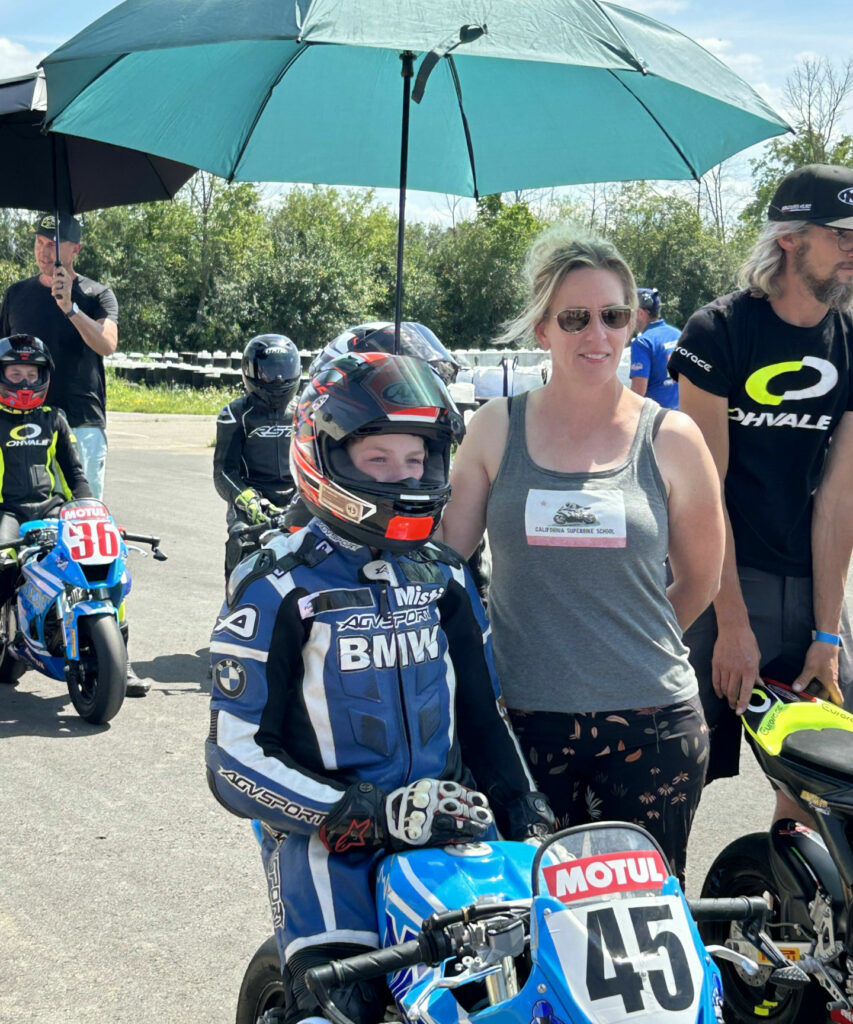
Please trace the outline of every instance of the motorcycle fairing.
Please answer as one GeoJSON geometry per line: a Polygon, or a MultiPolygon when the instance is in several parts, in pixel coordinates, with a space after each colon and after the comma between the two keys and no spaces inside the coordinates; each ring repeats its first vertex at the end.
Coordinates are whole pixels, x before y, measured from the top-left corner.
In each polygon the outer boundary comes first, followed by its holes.
{"type": "MultiPolygon", "coordinates": [[[[377,910],[382,946],[391,945],[414,938],[421,929],[422,921],[441,910],[460,908],[488,897],[505,900],[525,899],[531,896],[530,879],[535,847],[523,843],[498,841],[410,851],[388,857],[380,865],[377,876],[377,910]]],[[[389,986],[403,1013],[414,1004],[425,988],[444,969],[421,966],[391,975],[389,986]]],[[[449,990],[438,990],[429,999],[427,1013],[419,1019],[427,1024],[486,1019],[496,1007],[469,1016],[449,990]]]]}
{"type": "MultiPolygon", "coordinates": [[[[81,618],[108,615],[120,620],[118,610],[131,588],[131,579],[126,567],[127,549],[125,543],[111,535],[111,540],[117,550],[116,555],[108,562],[95,556],[82,561],[74,558],[69,546],[74,540],[73,519],[53,519],[28,520],[20,526],[21,537],[33,531],[46,530],[57,531],[57,543],[41,558],[29,558],[21,568],[24,581],[17,594],[17,617],[24,643],[16,645],[15,654],[36,669],[52,678],[65,681],[65,660],[79,660],[79,622],[81,618]],[[61,655],[51,654],[47,640],[48,619],[61,617],[65,650],[61,655]],[[90,595],[93,590],[103,591],[97,596],[90,595]],[[88,574],[83,570],[83,563],[89,567],[88,574]]],[[[96,521],[109,523],[114,530],[116,524],[104,506],[98,503],[96,521]]],[[[79,502],[65,505],[59,515],[84,503],[79,502]]]]}
{"type": "Polygon", "coordinates": [[[853,738],[853,714],[827,701],[801,694],[797,694],[792,701],[789,688],[766,682],[753,689],[749,704],[743,716],[744,727],[752,739],[770,755],[776,757],[782,753],[785,740],[797,732],[830,729],[848,731],[853,738]]]}

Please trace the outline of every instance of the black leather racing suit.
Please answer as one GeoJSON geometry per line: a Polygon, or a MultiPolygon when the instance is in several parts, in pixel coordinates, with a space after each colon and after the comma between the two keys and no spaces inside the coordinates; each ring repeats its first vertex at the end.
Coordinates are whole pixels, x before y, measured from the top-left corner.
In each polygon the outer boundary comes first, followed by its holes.
{"type": "MultiPolygon", "coordinates": [[[[273,504],[282,508],[287,507],[294,492],[294,483],[290,473],[289,458],[290,444],[293,433],[293,416],[296,398],[283,410],[275,411],[254,395],[248,394],[236,399],[222,409],[217,419],[217,436],[214,457],[214,484],[220,496],[228,502],[227,522],[230,528],[240,517],[234,505],[235,497],[248,488],[252,488],[273,504]]],[[[235,537],[229,537],[226,547],[225,572],[227,578],[232,568],[251,548],[235,537]]]]}
{"type": "MultiPolygon", "coordinates": [[[[63,413],[51,407],[42,406],[32,410],[16,411],[0,406],[0,546],[19,537],[18,523],[49,516],[59,505],[72,498],[92,497],[91,491],[83,471],[74,436],[63,413]]],[[[17,569],[13,564],[0,569],[0,603],[12,595],[17,569]]]]}
{"type": "Polygon", "coordinates": [[[290,443],[293,432],[293,413],[295,405],[292,401],[286,409],[276,412],[253,395],[244,395],[234,400],[222,409],[217,419],[217,436],[214,457],[214,483],[218,493],[231,507],[235,499],[244,489],[253,488],[275,505],[286,508],[295,489],[289,466],[290,443]]]}

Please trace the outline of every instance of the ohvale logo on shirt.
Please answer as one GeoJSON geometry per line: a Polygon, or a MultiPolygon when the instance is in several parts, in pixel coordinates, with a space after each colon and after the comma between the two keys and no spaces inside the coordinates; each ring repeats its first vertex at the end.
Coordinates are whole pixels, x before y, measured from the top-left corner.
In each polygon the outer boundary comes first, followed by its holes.
{"type": "MultiPolygon", "coordinates": [[[[801,360],[793,360],[771,364],[754,371],[745,382],[745,392],[757,404],[767,406],[778,406],[785,402],[793,402],[820,397],[829,393],[838,382],[838,372],[835,366],[827,360],[805,355],[801,360]],[[797,388],[792,388],[781,393],[771,390],[775,379],[787,374],[789,379],[786,383],[794,382],[808,385],[797,388]],[[819,375],[817,381],[813,380],[816,370],[819,375]],[[790,379],[792,374],[797,374],[796,378],[790,379]]],[[[799,414],[792,412],[746,412],[742,409],[734,408],[729,410],[729,418],[744,426],[769,427],[792,427],[801,429],[828,430],[832,421],[832,416],[824,415],[813,418],[811,414],[799,414]]]]}
{"type": "Polygon", "coordinates": [[[30,446],[45,446],[49,444],[50,438],[41,438],[42,429],[38,424],[30,423],[26,423],[13,428],[10,432],[10,440],[6,442],[5,447],[30,446]]]}

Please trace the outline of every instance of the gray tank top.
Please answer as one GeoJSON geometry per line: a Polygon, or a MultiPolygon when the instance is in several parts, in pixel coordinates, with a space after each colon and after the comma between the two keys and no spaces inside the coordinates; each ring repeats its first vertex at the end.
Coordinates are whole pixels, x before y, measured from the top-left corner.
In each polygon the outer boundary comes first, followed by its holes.
{"type": "Polygon", "coordinates": [[[508,707],[521,710],[572,712],[609,711],[667,705],[691,698],[699,691],[675,615],[665,592],[668,521],[666,490],[652,446],[656,403],[646,400],[628,457],[619,468],[587,473],[560,473],[539,467],[528,454],[525,436],[526,393],[512,402],[507,445],[488,499],[487,524],[492,560],[489,608],[497,673],[508,707]]]}

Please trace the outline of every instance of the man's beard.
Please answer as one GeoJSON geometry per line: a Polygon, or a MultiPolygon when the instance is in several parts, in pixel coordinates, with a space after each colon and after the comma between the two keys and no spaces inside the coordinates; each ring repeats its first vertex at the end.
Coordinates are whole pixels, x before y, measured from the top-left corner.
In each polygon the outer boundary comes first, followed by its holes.
{"type": "Polygon", "coordinates": [[[800,276],[816,300],[821,303],[831,308],[847,311],[853,304],[853,279],[845,283],[838,280],[834,277],[820,278],[813,274],[807,264],[807,256],[811,247],[805,239],[793,251],[793,259],[794,269],[800,276]]]}

